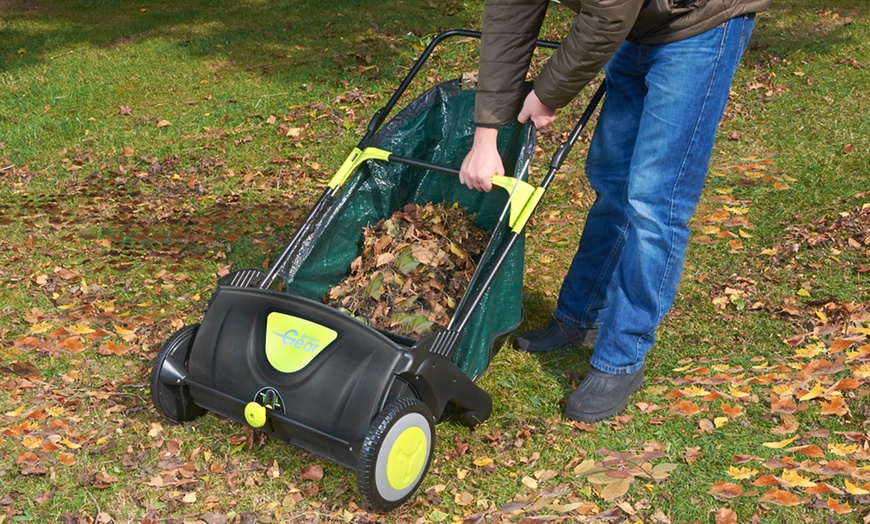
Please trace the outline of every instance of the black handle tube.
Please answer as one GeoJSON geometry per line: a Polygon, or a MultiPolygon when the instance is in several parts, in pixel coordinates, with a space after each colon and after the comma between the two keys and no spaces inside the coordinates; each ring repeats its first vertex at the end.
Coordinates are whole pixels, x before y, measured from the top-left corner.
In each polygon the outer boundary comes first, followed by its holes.
{"type": "MultiPolygon", "coordinates": [[[[385,106],[377,111],[369,122],[366,133],[359,143],[359,146],[362,150],[368,141],[381,126],[420,70],[439,43],[448,38],[459,36],[481,39],[482,32],[460,29],[455,29],[443,32],[435,36],[423,51],[391,97],[385,106]]],[[[559,47],[560,43],[544,40],[536,40],[536,46],[545,48],[554,49],[559,47]]]]}
{"type": "Polygon", "coordinates": [[[472,295],[468,297],[463,297],[463,302],[468,298],[468,303],[462,307],[462,311],[458,311],[449,324],[448,329],[453,331],[462,332],[470,320],[473,312],[478,306],[506,260],[512,248],[518,240],[520,235],[517,233],[511,232],[508,237],[503,242],[499,250],[495,254],[496,259],[492,262],[490,270],[485,275],[484,281],[474,290],[472,295]]]}
{"type": "Polygon", "coordinates": [[[401,156],[393,154],[390,154],[389,161],[414,167],[416,167],[448,174],[458,176],[459,174],[459,169],[430,162],[401,156]]]}
{"type": "Polygon", "coordinates": [[[271,266],[259,286],[261,289],[266,290],[270,287],[288,262],[297,256],[306,237],[310,235],[312,231],[319,227],[325,213],[336,201],[334,192],[328,189],[321,196],[315,204],[303,222],[297,229],[284,249],[271,266]]]}
{"type": "Polygon", "coordinates": [[[604,80],[598,88],[569,136],[569,138],[558,147],[550,163],[550,172],[547,178],[551,178],[560,168],[568,154],[578,140],[582,132],[593,114],[605,92],[605,83],[604,80]]]}

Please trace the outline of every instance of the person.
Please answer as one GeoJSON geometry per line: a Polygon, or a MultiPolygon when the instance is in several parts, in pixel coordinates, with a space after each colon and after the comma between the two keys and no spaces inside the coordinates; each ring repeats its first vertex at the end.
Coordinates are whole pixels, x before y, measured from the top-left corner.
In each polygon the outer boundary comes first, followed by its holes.
{"type": "Polygon", "coordinates": [[[469,187],[489,192],[493,175],[505,173],[496,145],[497,129],[514,118],[523,123],[531,120],[539,129],[552,123],[558,109],[567,105],[604,67],[606,93],[586,159],[585,172],[597,198],[588,213],[576,254],[563,281],[552,320],[543,330],[518,335],[515,348],[538,354],[580,344],[594,344],[589,371],[566,402],[566,417],[592,423],[622,413],[630,396],[642,386],[647,352],[654,346],[656,330],[675,299],[689,237],[688,223],[700,198],[712,154],[716,129],[724,112],[734,74],[752,32],[756,14],[769,8],[769,0],[562,0],[578,14],[570,30],[528,89],[525,81],[535,44],[548,7],[548,0],[487,0],[484,9],[472,145],[460,168],[460,181],[469,187]]]}

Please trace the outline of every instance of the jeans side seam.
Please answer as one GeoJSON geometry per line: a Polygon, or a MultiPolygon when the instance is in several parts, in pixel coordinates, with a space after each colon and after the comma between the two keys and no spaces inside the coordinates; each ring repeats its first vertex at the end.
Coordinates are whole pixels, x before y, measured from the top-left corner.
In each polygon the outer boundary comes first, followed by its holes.
{"type": "MultiPolygon", "coordinates": [[[[729,27],[725,24],[719,45],[719,49],[711,71],[710,80],[704,95],[686,152],[681,163],[678,176],[675,178],[670,199],[668,222],[670,233],[668,254],[665,259],[664,269],[656,296],[656,327],[660,324],[664,316],[662,302],[665,285],[672,270],[677,233],[675,226],[676,191],[686,172],[686,166],[693,147],[697,140],[698,132],[701,125],[701,116],[706,111],[714,84],[714,80],[719,73],[729,27]]],[[[652,329],[638,338],[635,347],[636,355],[641,353],[643,340],[655,334],[656,328],[652,329]]]]}

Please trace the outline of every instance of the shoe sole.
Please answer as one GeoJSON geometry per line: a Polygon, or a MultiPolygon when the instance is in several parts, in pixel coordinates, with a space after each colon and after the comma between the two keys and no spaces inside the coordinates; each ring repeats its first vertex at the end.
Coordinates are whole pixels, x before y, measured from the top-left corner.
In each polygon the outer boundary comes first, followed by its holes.
{"type": "Polygon", "coordinates": [[[585,412],[581,412],[573,410],[566,406],[565,414],[570,419],[576,421],[588,423],[593,423],[608,419],[622,412],[626,407],[631,396],[643,387],[644,382],[643,375],[639,384],[635,387],[633,387],[626,397],[626,401],[608,411],[592,414],[585,412]]]}

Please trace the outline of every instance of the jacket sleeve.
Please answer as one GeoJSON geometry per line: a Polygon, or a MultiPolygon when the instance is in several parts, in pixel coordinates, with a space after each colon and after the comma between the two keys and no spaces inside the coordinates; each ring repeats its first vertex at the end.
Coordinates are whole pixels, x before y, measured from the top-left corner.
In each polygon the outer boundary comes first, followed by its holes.
{"type": "Polygon", "coordinates": [[[536,94],[543,103],[556,108],[564,107],[597,75],[629,34],[645,1],[642,0],[575,0],[572,6],[578,13],[568,35],[545,65],[540,75],[536,78],[534,86],[536,94]]]}
{"type": "Polygon", "coordinates": [[[486,0],[484,9],[475,110],[475,124],[483,126],[498,126],[513,120],[525,91],[524,83],[536,42],[547,8],[548,0],[486,0]]]}

